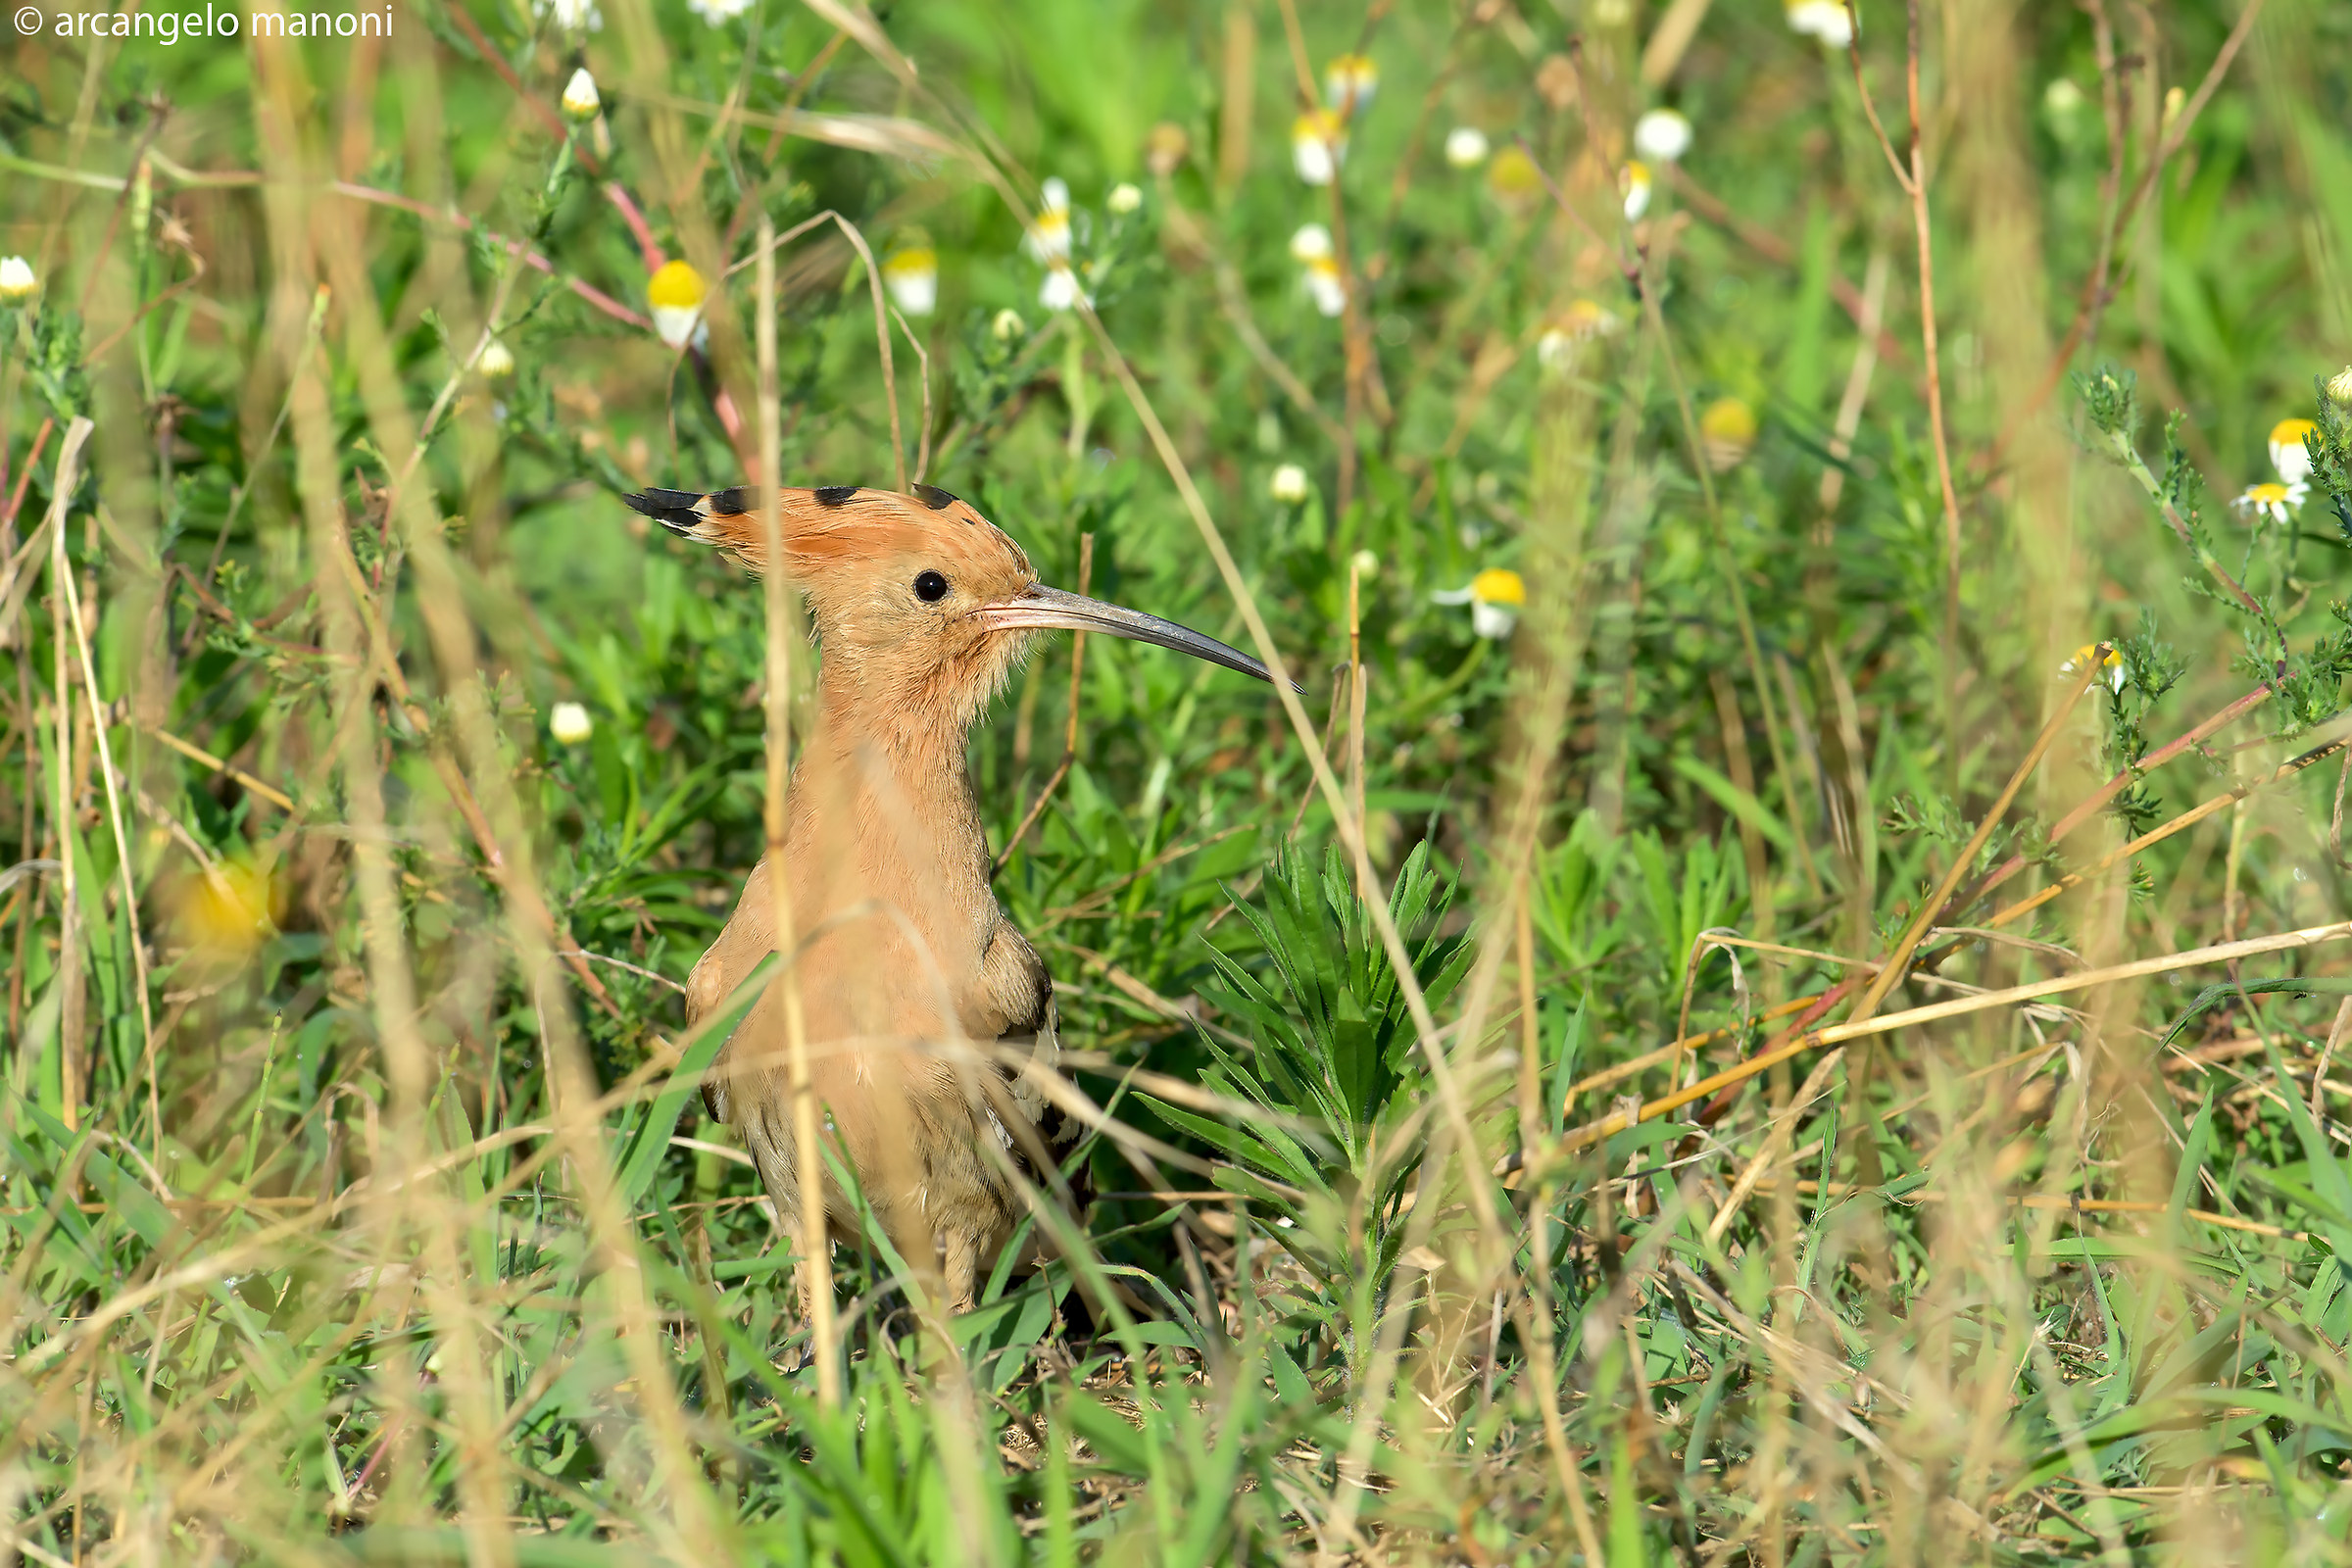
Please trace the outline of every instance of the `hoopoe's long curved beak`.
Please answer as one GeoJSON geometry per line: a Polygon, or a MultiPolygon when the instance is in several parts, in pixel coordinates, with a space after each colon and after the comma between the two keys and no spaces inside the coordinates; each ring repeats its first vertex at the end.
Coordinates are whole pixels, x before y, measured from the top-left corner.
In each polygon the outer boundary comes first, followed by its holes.
{"type": "Polygon", "coordinates": [[[1035,583],[1016,597],[981,607],[975,613],[992,630],[1040,629],[1069,629],[1109,635],[1160,646],[1270,682],[1274,677],[1261,662],[1225,644],[1163,618],[1035,583]]]}

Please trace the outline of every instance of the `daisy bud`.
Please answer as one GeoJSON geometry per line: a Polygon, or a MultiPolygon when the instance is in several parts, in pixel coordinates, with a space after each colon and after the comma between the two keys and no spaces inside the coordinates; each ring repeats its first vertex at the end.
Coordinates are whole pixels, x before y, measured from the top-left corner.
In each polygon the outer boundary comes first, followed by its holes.
{"type": "Polygon", "coordinates": [[[1485,162],[1489,154],[1489,143],[1485,133],[1473,126],[1459,126],[1451,130],[1446,138],[1444,151],[1447,164],[1456,170],[1473,168],[1485,162]]]}
{"type": "Polygon", "coordinates": [[[592,121],[601,111],[601,99],[595,80],[584,67],[575,70],[562,94],[561,106],[565,116],[576,122],[592,121]]]}
{"type": "Polygon", "coordinates": [[[502,379],[513,374],[516,367],[514,356],[502,341],[494,336],[484,348],[476,362],[476,368],[483,378],[490,380],[502,379]]]}
{"type": "Polygon", "coordinates": [[[1840,0],[1787,0],[1786,19],[1791,29],[1817,38],[1826,49],[1844,50],[1853,38],[1853,20],[1840,0]]]}
{"type": "MultiPolygon", "coordinates": [[[[2352,367],[2346,367],[2326,382],[2325,392],[2329,401],[2341,409],[2352,410],[2352,367]]],[[[0,264],[0,286],[4,286],[5,264],[0,264]]]]}
{"type": "Polygon", "coordinates": [[[1026,335],[1028,329],[1024,320],[1015,311],[1007,308],[998,312],[991,323],[991,334],[998,342],[1007,342],[1026,335]]]}
{"type": "Polygon", "coordinates": [[[1653,163],[1670,164],[1678,162],[1690,148],[1693,137],[1692,127],[1686,117],[1673,109],[1655,109],[1642,115],[1636,123],[1633,139],[1635,149],[1642,158],[1653,163]]]}
{"type": "Polygon", "coordinates": [[[593,724],[589,712],[581,703],[565,701],[556,704],[550,714],[550,732],[555,741],[567,746],[576,745],[588,740],[593,732],[593,724]]]}
{"type": "Polygon", "coordinates": [[[27,301],[37,292],[38,282],[30,266],[23,256],[13,255],[0,259],[0,304],[17,305],[27,301]]]}
{"type": "Polygon", "coordinates": [[[1105,207],[1111,214],[1123,216],[1135,213],[1142,205],[1143,195],[1139,187],[1131,182],[1121,182],[1110,190],[1105,199],[1105,207]]]}
{"type": "Polygon", "coordinates": [[[1268,493],[1273,500],[1288,505],[1302,503],[1309,494],[1308,479],[1303,467],[1296,464],[1283,464],[1274,470],[1269,480],[1268,493]]]}

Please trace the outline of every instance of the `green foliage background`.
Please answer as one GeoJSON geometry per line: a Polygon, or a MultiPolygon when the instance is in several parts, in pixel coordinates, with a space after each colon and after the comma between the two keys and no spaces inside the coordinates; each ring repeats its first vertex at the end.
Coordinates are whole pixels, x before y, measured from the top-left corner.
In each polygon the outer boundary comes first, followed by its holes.
{"type": "Polygon", "coordinates": [[[1770,0],[1054,1],[860,8],[396,3],[389,38],[62,38],[48,9],[0,72],[0,246],[38,279],[0,311],[0,937],[11,953],[0,1174],[0,1541],[28,1562],[1791,1562],[2052,1558],[2335,1561],[2348,1556],[2344,870],[2340,831],[2352,500],[2345,408],[2319,385],[2352,361],[2352,12],[2313,0],[1865,5],[1851,64],[1770,0]],[[777,368],[789,482],[895,485],[900,455],[1010,530],[1044,575],[1243,643],[1244,617],[1141,415],[1148,398],[1321,729],[1416,974],[1395,971],[1303,736],[1264,686],[1131,643],[1042,644],[970,748],[999,850],[1075,741],[1067,770],[996,886],[1054,970],[1078,1082],[1119,1124],[1086,1149],[1103,1199],[1054,1262],[947,1326],[921,1311],[887,1237],[839,1250],[848,1399],[820,1409],[782,1240],[746,1162],[691,1093],[720,1035],[686,1036],[676,991],[761,848],[763,621],[756,584],[624,509],[626,490],[742,483],[754,451],[753,236],[836,213],[781,250],[777,368]],[[1636,1125],[1604,1120],[1819,1025],[2045,983],[2043,997],[1823,1044],[1636,1125]],[[1335,194],[1293,172],[1293,123],[1335,56],[1373,61],[1335,194]],[[1087,311],[1050,310],[1023,238],[1051,178],[1064,182],[1087,311]],[[675,257],[712,278],[707,353],[678,354],[646,321],[648,272],[675,257]],[[874,256],[936,255],[936,307],[895,319],[887,373],[854,228],[874,256]],[[1671,107],[1694,134],[1632,222],[1618,190],[1641,114],[1671,107]],[[2312,418],[2311,481],[2272,516],[2230,499],[2277,476],[2270,433],[2312,418]],[[1515,630],[1483,638],[1457,591],[1495,568],[1525,583],[1515,630]],[[1345,313],[1322,315],[1292,247],[1310,221],[1335,237],[1345,313]],[[1918,49],[1923,208],[1907,197],[1906,45],[1918,49]],[[1360,735],[1346,714],[1351,606],[1369,694],[1360,735]],[[599,112],[560,106],[583,68],[599,112]]]}

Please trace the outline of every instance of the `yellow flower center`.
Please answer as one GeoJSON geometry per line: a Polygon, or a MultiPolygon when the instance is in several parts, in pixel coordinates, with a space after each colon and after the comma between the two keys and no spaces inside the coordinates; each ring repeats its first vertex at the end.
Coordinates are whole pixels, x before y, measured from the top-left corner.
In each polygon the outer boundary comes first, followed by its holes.
{"type": "Polygon", "coordinates": [[[1377,86],[1379,78],[1377,68],[1369,58],[1355,54],[1344,54],[1333,59],[1327,68],[1326,84],[1329,95],[1343,100],[1367,96],[1377,86]]]}
{"type": "Polygon", "coordinates": [[[699,272],[684,260],[673,260],[665,264],[655,272],[649,284],[648,295],[651,304],[659,309],[697,310],[707,297],[707,284],[699,272]]]}
{"type": "Polygon", "coordinates": [[[1294,144],[1320,142],[1334,147],[1345,137],[1341,116],[1329,110],[1316,109],[1302,114],[1294,122],[1294,144]]]}
{"type": "Polygon", "coordinates": [[[1471,586],[1472,597],[1477,601],[1486,604],[1524,607],[1526,596],[1524,584],[1519,574],[1507,568],[1487,568],[1475,577],[1471,586]]]}
{"type": "Polygon", "coordinates": [[[1534,162],[1524,150],[1514,144],[1500,150],[1490,163],[1488,182],[1496,195],[1506,200],[1529,199],[1542,189],[1543,178],[1534,162]]]}
{"type": "Polygon", "coordinates": [[[1754,441],[1758,426],[1755,413],[1742,401],[1736,398],[1727,398],[1710,405],[1701,416],[1700,423],[1703,436],[1712,441],[1744,444],[1754,441]]]}
{"type": "Polygon", "coordinates": [[[2269,435],[2269,442],[2271,446],[2302,448],[2306,437],[2319,428],[2313,420],[2302,418],[2287,418],[2279,421],[2273,427],[2269,435]]]}
{"type": "Polygon", "coordinates": [[[2283,506],[2289,500],[2289,490],[2284,484],[2274,482],[2264,482],[2249,486],[2241,499],[2247,504],[2257,506],[2283,506]]]}

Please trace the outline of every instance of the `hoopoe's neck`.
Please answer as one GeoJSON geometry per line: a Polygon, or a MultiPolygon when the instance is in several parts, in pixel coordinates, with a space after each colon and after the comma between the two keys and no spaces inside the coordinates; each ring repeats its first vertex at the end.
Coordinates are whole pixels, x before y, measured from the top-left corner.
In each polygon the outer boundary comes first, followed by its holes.
{"type": "Polygon", "coordinates": [[[919,926],[964,927],[995,904],[988,883],[989,851],[965,754],[969,728],[887,690],[843,689],[847,683],[821,680],[817,722],[794,769],[787,844],[795,878],[826,912],[874,897],[897,902],[919,926]]]}

